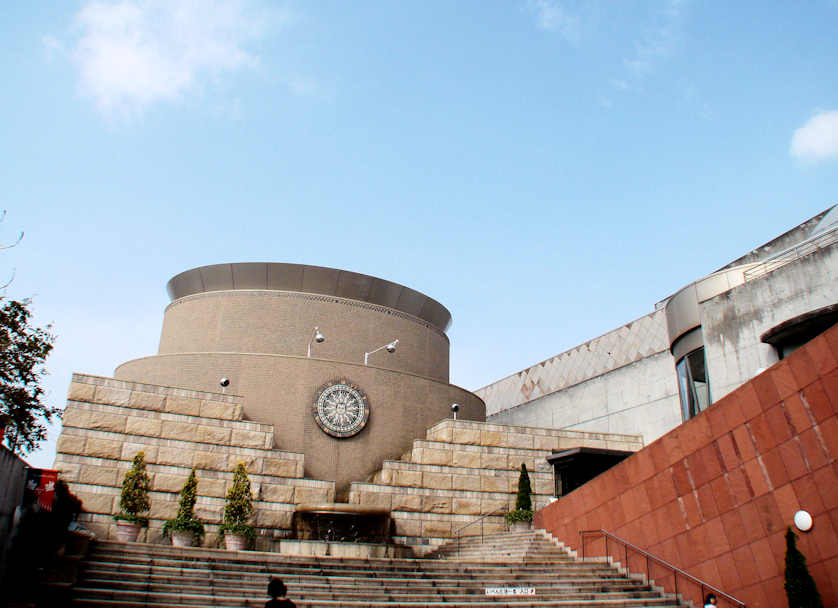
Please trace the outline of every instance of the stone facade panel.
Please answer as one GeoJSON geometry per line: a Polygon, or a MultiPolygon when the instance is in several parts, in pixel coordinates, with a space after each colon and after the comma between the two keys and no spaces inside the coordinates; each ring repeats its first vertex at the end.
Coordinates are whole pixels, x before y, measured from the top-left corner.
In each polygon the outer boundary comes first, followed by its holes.
{"type": "Polygon", "coordinates": [[[192,442],[196,441],[197,431],[195,424],[179,422],[168,421],[162,428],[162,436],[166,438],[192,442]]]}
{"type": "Polygon", "coordinates": [[[78,482],[92,485],[117,486],[118,472],[116,468],[95,466],[80,466],[78,473],[78,482]]]}
{"type": "Polygon", "coordinates": [[[299,504],[317,504],[330,501],[329,499],[328,492],[325,488],[305,487],[296,487],[294,494],[294,503],[299,504]]]}
{"type": "Polygon", "coordinates": [[[83,507],[86,512],[93,513],[99,513],[111,515],[118,510],[118,496],[108,494],[94,493],[76,489],[72,489],[73,493],[83,502],[83,507]]]}
{"type": "Polygon", "coordinates": [[[196,437],[199,442],[207,443],[217,445],[227,445],[230,443],[231,433],[231,429],[223,427],[200,425],[197,429],[196,437]]]}
{"type": "Polygon", "coordinates": [[[262,448],[266,447],[265,432],[240,430],[237,429],[232,431],[232,437],[231,441],[232,445],[239,447],[256,448],[262,448]]]}
{"type": "Polygon", "coordinates": [[[198,477],[199,489],[199,494],[202,495],[221,498],[225,497],[227,490],[227,482],[222,479],[213,479],[202,477],[198,477]]]}
{"type": "Polygon", "coordinates": [[[203,417],[230,420],[236,420],[236,406],[232,404],[215,401],[205,400],[201,402],[200,409],[200,415],[203,417]]]}
{"type": "Polygon", "coordinates": [[[165,411],[172,413],[199,416],[200,414],[201,401],[199,400],[182,397],[170,396],[166,398],[165,406],[165,411]]]}
{"type": "Polygon", "coordinates": [[[480,443],[484,446],[497,447],[505,447],[504,440],[504,433],[498,431],[482,430],[480,443]]]}
{"type": "Polygon", "coordinates": [[[480,475],[481,491],[490,492],[506,492],[510,491],[510,480],[504,476],[480,475]]]}
{"type": "Polygon", "coordinates": [[[68,392],[67,399],[71,401],[79,401],[88,402],[93,400],[96,386],[92,385],[74,382],[71,382],[68,392]]]}
{"type": "Polygon", "coordinates": [[[263,464],[262,470],[264,474],[273,476],[290,478],[299,477],[298,472],[298,463],[293,460],[289,460],[274,458],[265,458],[263,464]]]}
{"type": "Polygon", "coordinates": [[[481,462],[481,468],[488,469],[508,469],[508,462],[507,455],[503,453],[489,453],[488,452],[480,454],[481,462]]]}
{"type": "Polygon", "coordinates": [[[422,521],[418,520],[396,519],[394,523],[395,525],[395,534],[399,536],[421,536],[422,532],[422,521]]]}
{"type": "Polygon", "coordinates": [[[122,443],[118,441],[106,439],[102,439],[90,437],[86,441],[83,453],[88,456],[112,459],[120,459],[122,448],[122,443]]]}
{"type": "Polygon", "coordinates": [[[262,488],[262,499],[268,502],[291,503],[293,502],[295,488],[292,486],[288,486],[265,483],[262,488]]]}
{"type": "Polygon", "coordinates": [[[390,493],[382,492],[362,492],[360,495],[360,504],[366,506],[383,508],[384,509],[392,509],[392,496],[390,493]]]}
{"type": "Polygon", "coordinates": [[[417,488],[422,486],[422,473],[419,471],[399,470],[393,472],[393,485],[404,487],[412,487],[417,488]]]}
{"type": "Polygon", "coordinates": [[[425,448],[421,450],[421,459],[418,461],[423,464],[436,465],[450,465],[452,461],[452,450],[445,450],[429,448],[425,448]]]}
{"type": "Polygon", "coordinates": [[[468,515],[477,515],[481,513],[480,499],[453,498],[452,512],[455,514],[468,515]]]}
{"type": "Polygon", "coordinates": [[[451,522],[447,521],[428,520],[423,522],[422,523],[422,536],[427,537],[450,537],[452,533],[452,526],[451,522]]]}
{"type": "Polygon", "coordinates": [[[132,461],[135,455],[140,451],[144,451],[146,463],[158,463],[158,447],[150,445],[138,443],[124,443],[122,446],[120,460],[125,461],[132,461]]]}
{"type": "Polygon", "coordinates": [[[287,529],[291,528],[292,519],[294,511],[286,511],[262,509],[257,511],[256,516],[256,525],[261,527],[272,528],[282,528],[287,529]]]}
{"type": "Polygon", "coordinates": [[[193,452],[180,448],[160,446],[158,452],[157,463],[163,465],[170,465],[187,467],[188,468],[192,466],[193,452]]]}
{"type": "Polygon", "coordinates": [[[479,445],[481,442],[481,433],[480,429],[460,428],[456,426],[453,430],[453,443],[458,444],[464,444],[479,445]]]}
{"type": "Polygon", "coordinates": [[[481,491],[480,482],[480,475],[460,475],[454,474],[452,480],[453,487],[458,490],[477,491],[481,491]]]}
{"type": "Polygon", "coordinates": [[[422,511],[426,513],[437,513],[450,514],[452,511],[452,498],[445,496],[422,496],[422,511]]]}
{"type": "Polygon", "coordinates": [[[62,433],[58,439],[56,448],[58,453],[73,454],[83,454],[84,452],[86,439],[82,436],[70,435],[62,433]]]}
{"type": "Polygon", "coordinates": [[[144,436],[157,437],[161,435],[162,422],[160,420],[138,416],[129,416],[126,422],[125,431],[127,434],[144,436]]]}
{"type": "Polygon", "coordinates": [[[420,495],[402,494],[397,494],[392,497],[391,510],[409,511],[413,512],[422,510],[422,498],[420,495]]]}
{"type": "Polygon", "coordinates": [[[179,492],[182,488],[188,477],[187,475],[182,476],[157,473],[153,475],[152,486],[155,491],[164,492],[179,492]]]}
{"type": "Polygon", "coordinates": [[[107,386],[96,386],[94,393],[93,401],[99,403],[110,404],[120,406],[128,406],[130,403],[130,390],[126,389],[106,387],[107,386]]]}
{"type": "Polygon", "coordinates": [[[453,466],[472,468],[481,468],[481,452],[477,451],[464,451],[454,450],[452,461],[453,466]]]}
{"type": "Polygon", "coordinates": [[[134,408],[153,411],[164,411],[165,396],[151,393],[132,391],[130,396],[129,405],[134,408]]]}
{"type": "Polygon", "coordinates": [[[423,481],[423,487],[431,489],[443,489],[448,490],[452,489],[452,474],[438,473],[425,472],[422,477],[423,481]]]}
{"type": "Polygon", "coordinates": [[[221,451],[198,451],[193,454],[192,463],[193,468],[198,469],[224,471],[228,471],[232,469],[227,455],[221,451]]]}

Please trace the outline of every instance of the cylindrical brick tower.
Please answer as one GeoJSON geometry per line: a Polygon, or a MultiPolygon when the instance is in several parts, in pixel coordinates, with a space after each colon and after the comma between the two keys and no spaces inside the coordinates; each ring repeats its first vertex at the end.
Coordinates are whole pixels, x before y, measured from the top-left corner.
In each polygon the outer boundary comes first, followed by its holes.
{"type": "Polygon", "coordinates": [[[374,277],[331,268],[281,263],[241,263],[206,266],[183,272],[170,280],[167,287],[172,301],[166,309],[158,354],[124,363],[115,370],[116,378],[217,392],[222,378],[228,378],[226,392],[243,396],[245,417],[274,425],[276,444],[281,449],[305,453],[306,477],[336,481],[338,494],[352,481],[361,480],[381,466],[383,459],[398,458],[429,426],[450,415],[450,404],[460,403],[459,418],[485,421],[485,405],[478,396],[448,383],[449,343],[446,333],[451,314],[438,302],[409,288],[374,277]],[[399,340],[394,352],[378,348],[399,340]],[[321,343],[314,340],[315,326],[326,339],[321,343]]]}

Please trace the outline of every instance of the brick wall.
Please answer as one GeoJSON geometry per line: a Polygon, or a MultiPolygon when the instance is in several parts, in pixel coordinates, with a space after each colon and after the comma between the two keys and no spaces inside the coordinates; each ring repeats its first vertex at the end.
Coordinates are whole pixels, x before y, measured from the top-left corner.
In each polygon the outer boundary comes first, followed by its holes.
{"type": "MultiPolygon", "coordinates": [[[[785,547],[784,534],[798,508],[811,512],[815,523],[810,533],[798,533],[798,545],[805,557],[827,607],[838,606],[838,325],[728,395],[696,417],[678,427],[612,469],[536,514],[536,525],[578,550],[581,530],[605,529],[744,601],[751,608],[786,606],[783,578],[785,547]]],[[[645,564],[636,557],[630,563],[632,571],[645,571],[645,564]]],[[[652,578],[671,585],[661,571],[652,571],[652,578]]],[[[598,541],[600,555],[605,543],[598,541]]]]}

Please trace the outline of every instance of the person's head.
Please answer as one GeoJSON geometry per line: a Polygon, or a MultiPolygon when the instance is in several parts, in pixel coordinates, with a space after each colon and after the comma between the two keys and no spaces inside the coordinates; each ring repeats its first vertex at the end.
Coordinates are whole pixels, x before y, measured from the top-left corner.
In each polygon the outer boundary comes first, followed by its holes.
{"type": "Polygon", "coordinates": [[[287,594],[287,589],[285,585],[280,578],[272,578],[269,583],[268,588],[268,595],[274,598],[283,597],[287,594]]]}
{"type": "Polygon", "coordinates": [[[717,604],[717,601],[716,596],[712,594],[708,594],[706,598],[706,604],[715,605],[717,604]]]}

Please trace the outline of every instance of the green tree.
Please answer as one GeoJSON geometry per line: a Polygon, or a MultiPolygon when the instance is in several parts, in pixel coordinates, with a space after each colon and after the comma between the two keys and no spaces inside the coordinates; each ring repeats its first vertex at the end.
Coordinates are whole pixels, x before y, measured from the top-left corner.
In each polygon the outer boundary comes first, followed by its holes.
{"type": "Polygon", "coordinates": [[[505,518],[508,524],[519,521],[532,521],[533,516],[531,495],[532,491],[529,475],[525,463],[522,463],[519,478],[515,509],[506,513],[505,518]]]}
{"type": "Polygon", "coordinates": [[[245,536],[251,539],[255,536],[255,531],[250,522],[253,512],[251,487],[244,463],[239,462],[234,472],[233,485],[227,493],[223,516],[223,521],[219,531],[245,536]]]}
{"type": "Polygon", "coordinates": [[[44,361],[53,348],[54,337],[49,324],[44,328],[33,327],[31,323],[30,300],[6,300],[0,308],[0,425],[5,425],[7,446],[15,453],[24,454],[33,451],[46,436],[47,426],[54,416],[60,417],[61,409],[48,406],[43,400],[42,379],[47,373],[43,366],[44,361]]]}
{"type": "Polygon", "coordinates": [[[205,533],[204,524],[194,516],[194,509],[197,498],[197,488],[198,482],[193,468],[180,493],[180,498],[177,516],[173,519],[169,520],[164,524],[163,531],[164,535],[171,535],[172,532],[182,532],[191,533],[196,543],[200,543],[201,539],[205,533]]]}
{"type": "Polygon", "coordinates": [[[135,522],[143,526],[148,526],[148,519],[140,514],[149,511],[151,505],[149,496],[150,486],[150,479],[146,471],[145,455],[143,451],[139,451],[135,456],[130,470],[126,472],[123,482],[119,503],[121,511],[113,519],[135,522]]]}
{"type": "Polygon", "coordinates": [[[805,557],[796,546],[796,534],[788,527],[786,535],[785,578],[784,584],[790,608],[823,608],[822,600],[813,578],[808,570],[805,557]]]}

